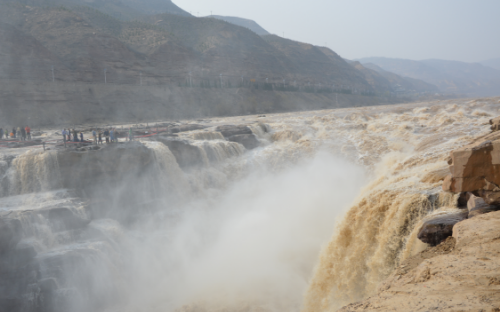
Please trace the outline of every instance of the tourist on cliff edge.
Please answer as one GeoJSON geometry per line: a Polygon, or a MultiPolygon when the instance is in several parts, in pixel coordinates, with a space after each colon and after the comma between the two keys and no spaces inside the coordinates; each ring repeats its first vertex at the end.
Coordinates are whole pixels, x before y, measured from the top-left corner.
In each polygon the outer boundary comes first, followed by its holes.
{"type": "Polygon", "coordinates": [[[31,130],[29,126],[26,126],[25,129],[28,141],[29,140],[31,140],[31,130]]]}
{"type": "Polygon", "coordinates": [[[26,140],[26,132],[24,128],[25,127],[21,127],[20,131],[21,135],[21,140],[24,141],[26,140]]]}

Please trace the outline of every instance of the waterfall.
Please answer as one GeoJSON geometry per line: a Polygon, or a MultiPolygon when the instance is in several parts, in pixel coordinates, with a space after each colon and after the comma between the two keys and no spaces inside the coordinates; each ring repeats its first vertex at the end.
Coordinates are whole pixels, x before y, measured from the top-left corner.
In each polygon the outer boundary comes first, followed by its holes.
{"type": "Polygon", "coordinates": [[[463,105],[460,109],[443,105],[432,107],[433,114],[429,114],[429,108],[423,109],[419,108],[404,113],[369,117],[359,114],[347,115],[337,128],[347,128],[354,123],[360,125],[358,130],[351,128],[350,135],[351,152],[360,154],[359,162],[373,169],[373,182],[363,189],[355,202],[347,212],[341,221],[336,223],[334,234],[329,242],[322,250],[305,298],[303,312],[335,311],[344,305],[360,300],[375,293],[378,286],[394,269],[403,260],[421,250],[426,245],[417,241],[418,226],[426,215],[455,207],[457,197],[441,192],[441,182],[448,173],[446,158],[451,150],[469,142],[471,135],[478,135],[489,131],[480,126],[486,121],[472,114],[465,114],[463,105]]]}
{"type": "Polygon", "coordinates": [[[154,152],[154,172],[152,172],[151,176],[153,180],[150,185],[154,190],[154,198],[164,198],[167,193],[169,198],[182,199],[189,195],[190,190],[189,183],[184,172],[182,171],[177,162],[175,157],[169,149],[169,148],[162,143],[158,142],[144,142],[145,145],[154,152]]]}
{"type": "Polygon", "coordinates": [[[5,249],[10,258],[23,260],[19,269],[11,259],[13,291],[19,291],[19,298],[32,302],[27,312],[44,309],[34,303],[42,297],[42,287],[54,287],[50,298],[60,311],[101,311],[155,310],[193,312],[198,311],[283,311],[326,312],[371,295],[399,263],[427,246],[417,239],[418,227],[427,216],[453,210],[457,197],[440,191],[441,182],[448,171],[446,159],[450,151],[487,132],[488,111],[496,111],[497,103],[475,104],[454,100],[420,108],[418,104],[279,114],[266,117],[266,125],[255,120],[249,127],[262,144],[257,148],[247,151],[241,144],[227,141],[215,128],[221,124],[241,124],[241,117],[214,119],[211,127],[156,139],[165,143],[144,140],[103,146],[100,150],[22,151],[11,150],[0,159],[0,229],[21,229],[5,249]]]}
{"type": "Polygon", "coordinates": [[[242,155],[245,151],[245,148],[241,144],[233,142],[223,141],[218,140],[216,141],[202,141],[194,142],[194,145],[202,148],[205,153],[210,164],[214,164],[228,160],[228,159],[242,155]]]}
{"type": "Polygon", "coordinates": [[[41,152],[37,151],[28,151],[14,159],[8,173],[9,175],[9,194],[23,194],[35,192],[41,192],[56,189],[62,187],[61,182],[58,160],[56,151],[45,151],[41,152]]]}

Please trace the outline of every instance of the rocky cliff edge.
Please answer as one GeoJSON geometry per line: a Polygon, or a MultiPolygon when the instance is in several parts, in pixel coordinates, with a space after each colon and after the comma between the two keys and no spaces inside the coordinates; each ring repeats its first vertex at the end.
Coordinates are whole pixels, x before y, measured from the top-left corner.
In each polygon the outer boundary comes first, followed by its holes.
{"type": "Polygon", "coordinates": [[[450,173],[443,181],[443,191],[457,194],[457,212],[426,218],[418,232],[418,238],[431,246],[422,252],[404,261],[380,286],[376,295],[360,302],[343,307],[341,311],[500,311],[500,153],[500,116],[490,121],[492,133],[477,138],[468,145],[452,151],[448,160],[450,173]]]}

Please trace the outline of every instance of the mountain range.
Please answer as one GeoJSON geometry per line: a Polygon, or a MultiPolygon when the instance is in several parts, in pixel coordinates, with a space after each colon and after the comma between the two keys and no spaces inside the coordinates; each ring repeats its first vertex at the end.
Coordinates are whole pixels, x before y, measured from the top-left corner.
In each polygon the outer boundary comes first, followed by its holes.
{"type": "MultiPolygon", "coordinates": [[[[394,73],[400,76],[420,80],[437,86],[441,92],[451,94],[461,94],[469,96],[493,96],[500,95],[500,71],[488,66],[478,63],[470,63],[433,59],[418,61],[403,59],[376,57],[357,59],[364,66],[375,70],[381,73],[381,70],[394,73]]],[[[486,63],[495,64],[495,59],[486,63]]]]}
{"type": "Polygon", "coordinates": [[[500,70],[500,58],[494,58],[496,59],[491,59],[479,62],[482,64],[482,65],[490,67],[495,69],[500,70]]]}
{"type": "MultiPolygon", "coordinates": [[[[218,17],[193,17],[170,1],[102,0],[0,0],[0,35],[2,42],[0,49],[0,78],[17,79],[120,83],[169,84],[184,84],[188,81],[197,85],[236,84],[246,81],[265,82],[297,86],[332,87],[347,89],[357,92],[385,93],[394,91],[394,81],[373,73],[369,80],[364,71],[349,64],[332,50],[271,35],[254,22],[238,18],[218,17]]],[[[424,83],[407,80],[405,87],[408,91],[435,92],[435,87],[424,83]]]]}

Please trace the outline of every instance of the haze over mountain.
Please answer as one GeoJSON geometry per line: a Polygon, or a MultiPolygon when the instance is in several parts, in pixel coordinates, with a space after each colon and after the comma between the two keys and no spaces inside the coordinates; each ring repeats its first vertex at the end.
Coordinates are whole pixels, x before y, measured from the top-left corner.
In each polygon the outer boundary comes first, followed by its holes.
{"type": "Polygon", "coordinates": [[[394,96],[396,85],[375,79],[368,80],[364,73],[346,62],[332,50],[271,35],[260,36],[248,28],[210,17],[199,18],[179,11],[169,1],[162,10],[174,10],[175,13],[147,14],[158,7],[145,5],[141,11],[122,1],[87,2],[76,0],[0,0],[0,80],[0,108],[2,115],[21,122],[26,118],[35,118],[34,124],[88,120],[128,120],[164,116],[179,118],[256,113],[400,102],[436,92],[433,86],[418,89],[410,85],[400,99],[394,96]]]}
{"type": "Polygon", "coordinates": [[[500,95],[500,71],[490,68],[478,63],[470,63],[432,59],[419,61],[378,57],[371,57],[359,59],[362,64],[374,64],[386,71],[394,73],[404,77],[408,77],[422,80],[428,83],[438,86],[442,93],[446,93],[465,94],[471,96],[489,96],[500,95]]]}
{"type": "MultiPolygon", "coordinates": [[[[379,85],[367,81],[363,73],[348,64],[339,56],[331,50],[274,36],[260,36],[246,28],[213,18],[197,18],[189,15],[170,2],[147,2],[140,11],[132,7],[138,3],[131,0],[117,1],[87,2],[76,0],[35,1],[31,0],[16,1],[2,0],[0,14],[4,31],[4,51],[1,62],[10,68],[0,73],[5,78],[11,77],[52,80],[51,69],[54,65],[54,80],[65,81],[103,82],[104,78],[111,83],[137,83],[139,76],[145,84],[184,83],[189,76],[190,83],[222,83],[235,84],[250,80],[257,82],[286,83],[296,85],[339,87],[359,92],[382,92],[393,91],[389,85],[379,89],[379,85]],[[99,6],[106,8],[106,14],[94,8],[99,6]],[[22,53],[31,50],[46,51],[42,53],[22,53]],[[125,16],[136,16],[135,21],[128,21],[125,16]],[[162,14],[145,14],[168,10],[162,14]]],[[[434,88],[430,86],[418,90],[433,92],[434,88]]]]}
{"type": "Polygon", "coordinates": [[[500,58],[494,58],[496,59],[491,59],[480,62],[482,65],[490,67],[495,69],[500,70],[500,58]]]}

